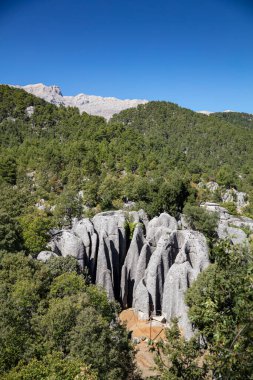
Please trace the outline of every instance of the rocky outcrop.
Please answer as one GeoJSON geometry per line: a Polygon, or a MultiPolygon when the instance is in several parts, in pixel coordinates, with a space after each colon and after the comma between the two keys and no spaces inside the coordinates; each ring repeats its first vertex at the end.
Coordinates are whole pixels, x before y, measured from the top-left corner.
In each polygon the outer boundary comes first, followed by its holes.
{"type": "Polygon", "coordinates": [[[143,278],[137,285],[134,297],[134,308],[140,313],[141,317],[146,319],[153,315],[163,315],[168,322],[176,316],[179,320],[179,324],[186,337],[190,337],[192,330],[187,314],[187,308],[184,301],[184,294],[187,289],[197,277],[199,273],[207,267],[209,263],[208,254],[208,248],[205,237],[199,232],[187,230],[175,230],[170,233],[166,232],[160,238],[156,248],[150,259],[143,278]]]}
{"type": "Polygon", "coordinates": [[[145,241],[144,238],[142,225],[137,224],[134,231],[132,240],[125,259],[124,264],[122,268],[121,285],[121,300],[124,307],[131,307],[132,305],[134,285],[135,283],[136,275],[139,259],[139,257],[145,241]]]}
{"type": "Polygon", "coordinates": [[[227,239],[233,244],[248,245],[248,239],[247,235],[245,231],[248,231],[248,233],[253,232],[253,220],[247,217],[230,215],[226,208],[222,207],[216,203],[207,202],[201,205],[201,206],[211,212],[216,212],[219,218],[218,223],[217,232],[219,239],[227,239]]]}
{"type": "Polygon", "coordinates": [[[49,260],[53,257],[58,257],[58,256],[55,252],[49,251],[41,251],[37,257],[38,260],[43,262],[47,262],[49,260]]]}
{"type": "Polygon", "coordinates": [[[87,261],[87,259],[85,249],[81,239],[73,232],[71,231],[63,230],[56,234],[52,239],[48,246],[55,253],[64,257],[68,256],[72,256],[76,258],[82,268],[86,265],[87,261]]]}
{"type": "MultiPolygon", "coordinates": [[[[81,94],[74,96],[63,96],[60,87],[54,85],[52,86],[47,86],[41,83],[36,84],[23,86],[12,86],[14,87],[21,88],[28,92],[49,102],[58,106],[60,105],[73,107],[77,107],[81,113],[85,112],[91,115],[102,116],[109,120],[113,114],[117,114],[123,110],[130,108],[135,108],[140,104],[144,104],[148,102],[147,100],[131,99],[133,100],[126,99],[124,100],[113,97],[104,97],[91,95],[81,94]]],[[[34,110],[29,110],[29,116],[34,110]]]]}
{"type": "Polygon", "coordinates": [[[180,327],[188,338],[192,331],[187,314],[187,308],[184,302],[184,293],[198,275],[208,264],[208,250],[205,238],[201,233],[187,229],[179,230],[176,219],[165,213],[149,221],[143,210],[136,212],[112,211],[100,213],[91,219],[74,220],[72,228],[68,230],[55,231],[49,245],[51,251],[41,252],[37,258],[46,262],[51,256],[60,255],[65,256],[70,255],[76,258],[82,267],[88,267],[92,281],[105,289],[110,299],[116,299],[125,307],[133,307],[141,318],[147,319],[151,316],[153,317],[160,316],[168,321],[174,317],[178,317],[180,327]],[[134,227],[133,236],[130,235],[129,223],[134,227]]]}
{"type": "Polygon", "coordinates": [[[238,212],[240,212],[249,204],[247,198],[248,198],[246,193],[244,192],[238,192],[236,189],[232,188],[232,189],[225,190],[227,191],[222,195],[222,201],[225,203],[235,203],[237,211],[238,212]]]}
{"type": "Polygon", "coordinates": [[[208,182],[202,182],[202,181],[197,184],[198,189],[204,189],[208,190],[211,194],[217,192],[221,198],[222,202],[225,203],[232,203],[235,205],[237,213],[242,213],[244,208],[249,205],[247,193],[243,192],[239,192],[237,189],[233,188],[226,189],[222,186],[221,186],[216,182],[212,181],[208,182]]]}
{"type": "Polygon", "coordinates": [[[194,231],[185,230],[181,231],[178,231],[171,236],[172,244],[176,252],[177,253],[173,264],[169,269],[165,278],[164,287],[162,307],[162,315],[165,315],[166,320],[170,320],[175,317],[179,318],[179,325],[183,331],[186,337],[190,337],[192,333],[192,328],[188,318],[187,308],[184,301],[184,295],[186,291],[197,277],[199,273],[203,271],[209,264],[208,249],[205,237],[201,233],[194,231]]]}

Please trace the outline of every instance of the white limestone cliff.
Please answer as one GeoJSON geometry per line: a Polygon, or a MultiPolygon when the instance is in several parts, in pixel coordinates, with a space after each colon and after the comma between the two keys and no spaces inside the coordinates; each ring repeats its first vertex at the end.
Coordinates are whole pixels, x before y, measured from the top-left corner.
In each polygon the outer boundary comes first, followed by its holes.
{"type": "Polygon", "coordinates": [[[120,99],[113,97],[104,97],[84,94],[82,93],[75,96],[63,96],[60,87],[54,85],[50,86],[47,86],[41,83],[23,86],[17,85],[12,87],[20,88],[55,105],[61,105],[75,107],[79,109],[81,113],[85,112],[91,115],[101,116],[109,120],[113,115],[118,113],[125,109],[137,107],[140,104],[144,104],[148,102],[147,100],[139,99],[120,99]]]}

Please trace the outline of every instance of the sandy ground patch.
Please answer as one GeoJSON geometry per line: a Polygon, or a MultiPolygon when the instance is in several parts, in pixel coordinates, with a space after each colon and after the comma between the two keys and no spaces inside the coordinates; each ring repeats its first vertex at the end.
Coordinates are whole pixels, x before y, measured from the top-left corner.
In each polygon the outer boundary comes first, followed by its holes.
{"type": "Polygon", "coordinates": [[[154,370],[155,365],[154,360],[154,354],[149,351],[150,346],[148,344],[149,339],[156,341],[165,338],[164,327],[162,323],[155,321],[147,321],[139,320],[136,314],[133,309],[127,309],[122,311],[120,315],[120,320],[126,323],[126,326],[129,331],[132,331],[132,338],[135,342],[136,352],[137,350],[136,358],[137,364],[144,378],[152,376],[158,375],[158,372],[154,370]]]}

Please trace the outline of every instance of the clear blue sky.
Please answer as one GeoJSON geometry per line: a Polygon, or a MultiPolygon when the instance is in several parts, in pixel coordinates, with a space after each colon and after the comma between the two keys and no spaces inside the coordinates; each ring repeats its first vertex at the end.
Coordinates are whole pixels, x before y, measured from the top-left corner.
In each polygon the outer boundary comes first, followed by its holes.
{"type": "Polygon", "coordinates": [[[114,96],[122,98],[144,98],[152,100],[167,100],[195,110],[222,110],[229,109],[253,113],[253,1],[241,0],[124,0],[0,0],[0,82],[11,84],[27,84],[40,82],[59,85],[65,95],[73,95],[81,92],[105,96],[114,96]]]}

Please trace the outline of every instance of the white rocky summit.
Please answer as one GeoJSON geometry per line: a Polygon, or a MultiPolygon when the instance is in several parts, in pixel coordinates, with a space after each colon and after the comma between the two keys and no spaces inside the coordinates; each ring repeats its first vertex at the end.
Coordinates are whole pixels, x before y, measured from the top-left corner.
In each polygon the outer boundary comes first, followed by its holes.
{"type": "Polygon", "coordinates": [[[113,114],[117,114],[123,110],[130,108],[135,108],[140,104],[144,104],[148,102],[147,100],[135,99],[130,100],[128,99],[123,100],[113,97],[104,97],[91,95],[87,95],[82,93],[75,96],[63,96],[60,87],[54,85],[52,86],[47,86],[41,83],[23,86],[17,85],[12,87],[20,88],[55,105],[61,105],[75,107],[79,109],[81,113],[85,112],[91,115],[101,116],[109,120],[113,114]]]}

